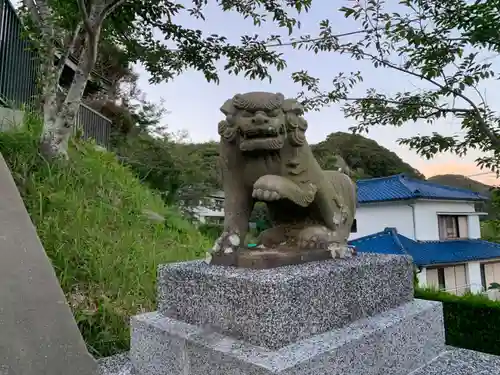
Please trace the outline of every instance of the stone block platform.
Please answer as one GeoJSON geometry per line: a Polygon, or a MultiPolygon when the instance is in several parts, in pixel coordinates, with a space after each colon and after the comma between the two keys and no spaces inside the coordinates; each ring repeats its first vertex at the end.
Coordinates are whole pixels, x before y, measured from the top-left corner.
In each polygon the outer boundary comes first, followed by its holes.
{"type": "Polygon", "coordinates": [[[340,327],[360,319],[371,316],[409,302],[413,299],[413,271],[411,258],[403,256],[361,254],[353,258],[308,263],[299,265],[260,270],[208,265],[201,261],[177,263],[161,266],[159,272],[159,293],[158,302],[159,312],[165,316],[256,345],[274,349],[278,349],[293,342],[340,327]]]}
{"type": "Polygon", "coordinates": [[[158,293],[159,311],[133,317],[131,321],[131,349],[128,354],[105,359],[100,362],[101,375],[385,375],[476,374],[475,369],[480,369],[484,375],[498,374],[496,367],[489,370],[490,364],[500,363],[496,357],[468,351],[447,351],[445,345],[442,303],[413,299],[413,266],[410,258],[402,256],[361,254],[353,259],[323,261],[272,269],[256,270],[206,265],[200,262],[188,262],[167,265],[160,267],[158,293]]]}
{"type": "Polygon", "coordinates": [[[158,313],[151,313],[138,316],[132,320],[132,333],[130,357],[137,372],[141,375],[269,375],[274,374],[293,375],[297,374],[332,375],[380,375],[384,374],[405,375],[429,362],[445,350],[441,304],[434,302],[417,300],[372,317],[359,320],[342,328],[336,329],[301,340],[277,350],[257,346],[183,322],[166,317],[158,313]]]}
{"type": "MultiPolygon", "coordinates": [[[[411,373],[411,375],[498,375],[500,367],[500,357],[469,350],[453,348],[447,348],[449,349],[441,354],[426,365],[411,373]]],[[[140,375],[133,367],[129,357],[127,353],[99,360],[99,375],[140,375]]]]}

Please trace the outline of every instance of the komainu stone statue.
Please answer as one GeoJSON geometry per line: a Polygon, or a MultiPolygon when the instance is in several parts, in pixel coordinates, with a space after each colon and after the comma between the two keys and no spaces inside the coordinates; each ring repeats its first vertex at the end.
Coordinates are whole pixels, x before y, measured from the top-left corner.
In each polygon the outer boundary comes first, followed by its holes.
{"type": "Polygon", "coordinates": [[[227,118],[217,125],[220,136],[220,158],[225,199],[224,209],[225,213],[224,232],[207,255],[207,261],[212,263],[259,268],[266,268],[321,259],[349,257],[354,253],[346,244],[356,211],[356,186],[349,176],[339,171],[323,171],[317,162],[305,137],[307,123],[303,116],[303,108],[295,99],[285,99],[281,93],[251,92],[237,95],[224,103],[221,110],[227,118]],[[260,234],[257,248],[251,249],[242,246],[248,230],[250,214],[256,201],[266,202],[272,227],[260,234]]]}

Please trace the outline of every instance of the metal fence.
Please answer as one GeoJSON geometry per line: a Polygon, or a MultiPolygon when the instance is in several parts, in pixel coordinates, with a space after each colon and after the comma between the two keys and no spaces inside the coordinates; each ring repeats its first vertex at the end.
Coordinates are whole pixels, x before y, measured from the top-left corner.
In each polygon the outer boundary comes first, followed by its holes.
{"type": "MultiPolygon", "coordinates": [[[[30,43],[22,35],[23,27],[15,9],[9,0],[0,0],[0,105],[5,107],[20,108],[24,105],[32,102],[37,92],[37,76],[40,66],[37,53],[30,49],[30,43]]],[[[93,138],[100,146],[108,147],[112,121],[101,114],[82,104],[77,115],[76,126],[82,129],[85,139],[93,138]]]]}
{"type": "Polygon", "coordinates": [[[35,52],[30,50],[30,46],[28,42],[22,35],[22,27],[21,22],[9,0],[0,0],[0,95],[7,104],[17,107],[30,102],[36,93],[36,79],[40,64],[37,60],[37,56],[35,52]]]}
{"type": "Polygon", "coordinates": [[[98,112],[83,104],[81,104],[77,116],[76,121],[77,127],[83,129],[83,138],[86,139],[93,138],[98,145],[105,147],[109,145],[111,126],[111,121],[98,112]]]}

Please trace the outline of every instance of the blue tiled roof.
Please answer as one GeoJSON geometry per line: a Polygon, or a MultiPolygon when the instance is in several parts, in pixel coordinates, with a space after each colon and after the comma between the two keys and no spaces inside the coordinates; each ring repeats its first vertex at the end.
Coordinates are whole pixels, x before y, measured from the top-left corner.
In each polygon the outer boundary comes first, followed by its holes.
{"type": "Polygon", "coordinates": [[[487,200],[488,198],[478,193],[469,190],[445,186],[421,180],[411,178],[403,174],[400,174],[387,177],[357,180],[358,194],[358,203],[364,203],[390,201],[416,199],[433,199],[456,200],[463,200],[474,201],[487,200]]]}
{"type": "Polygon", "coordinates": [[[437,241],[415,241],[400,234],[393,228],[386,228],[384,231],[350,241],[349,243],[354,246],[360,252],[382,253],[387,254],[411,255],[416,265],[421,266],[426,266],[437,264],[462,263],[463,262],[485,260],[496,258],[500,258],[500,244],[490,242],[478,239],[437,241]]]}

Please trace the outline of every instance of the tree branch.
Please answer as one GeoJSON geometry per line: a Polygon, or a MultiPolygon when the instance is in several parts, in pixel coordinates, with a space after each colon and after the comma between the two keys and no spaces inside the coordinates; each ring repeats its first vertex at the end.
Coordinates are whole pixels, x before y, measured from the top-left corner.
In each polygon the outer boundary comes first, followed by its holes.
{"type": "Polygon", "coordinates": [[[496,149],[500,150],[500,138],[491,130],[481,114],[481,111],[473,101],[461,92],[450,87],[443,85],[438,82],[423,75],[401,67],[389,61],[382,59],[363,51],[357,50],[361,55],[366,56],[378,62],[382,65],[401,72],[415,77],[433,84],[442,90],[462,99],[471,106],[479,128],[481,132],[485,135],[496,149]]]}
{"type": "Polygon", "coordinates": [[[89,18],[89,16],[85,2],[85,0],[78,0],[77,2],[82,18],[83,25],[85,30],[89,36],[90,37],[92,37],[94,33],[93,26],[89,18]]]}
{"type": "Polygon", "coordinates": [[[102,23],[107,16],[113,12],[127,0],[111,0],[104,8],[101,13],[100,16],[100,22],[102,23]]]}
{"type": "Polygon", "coordinates": [[[400,105],[405,106],[414,106],[431,108],[436,110],[432,115],[430,114],[425,117],[431,117],[439,113],[465,114],[473,112],[473,109],[459,108],[444,108],[427,103],[422,102],[416,103],[407,103],[400,101],[390,99],[380,98],[373,98],[367,97],[363,98],[359,98],[343,97],[342,100],[351,101],[365,101],[380,102],[390,104],[400,105]]]}
{"type": "Polygon", "coordinates": [[[39,26],[41,25],[42,21],[39,11],[38,7],[37,6],[33,0],[23,0],[23,4],[28,10],[33,21],[39,26]]]}

